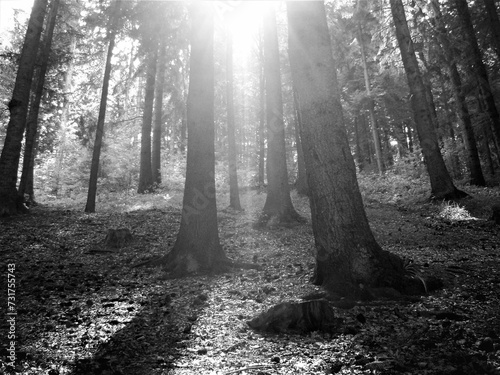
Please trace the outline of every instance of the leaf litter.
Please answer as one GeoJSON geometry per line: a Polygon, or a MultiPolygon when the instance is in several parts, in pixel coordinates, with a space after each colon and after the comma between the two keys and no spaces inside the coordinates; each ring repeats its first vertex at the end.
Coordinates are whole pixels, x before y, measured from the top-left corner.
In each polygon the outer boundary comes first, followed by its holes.
{"type": "MultiPolygon", "coordinates": [[[[315,269],[311,224],[257,229],[253,227],[265,199],[265,194],[249,190],[241,196],[244,213],[227,209],[219,211],[221,242],[230,258],[259,265],[259,269],[234,270],[226,274],[193,276],[180,279],[169,279],[157,268],[133,267],[139,263],[163,254],[174,245],[180,219],[180,209],[166,202],[153,208],[86,214],[75,208],[35,207],[30,215],[0,221],[0,246],[7,259],[16,260],[17,360],[14,370],[7,365],[7,343],[2,341],[2,372],[23,374],[101,374],[105,375],[134,374],[261,374],[500,374],[500,322],[498,318],[500,275],[500,229],[483,214],[473,220],[461,211],[455,217],[449,213],[454,208],[425,203],[409,206],[370,201],[366,208],[373,231],[382,247],[418,264],[423,273],[437,275],[445,282],[442,289],[408,302],[378,301],[333,309],[344,322],[338,333],[259,333],[249,328],[247,321],[280,302],[299,302],[303,296],[320,291],[308,281],[315,269]],[[129,228],[135,240],[123,248],[109,252],[103,241],[109,228],[129,228]]],[[[307,199],[293,196],[298,211],[310,221],[307,199]]],[[[2,322],[2,337],[6,337],[7,324],[2,322]]]]}

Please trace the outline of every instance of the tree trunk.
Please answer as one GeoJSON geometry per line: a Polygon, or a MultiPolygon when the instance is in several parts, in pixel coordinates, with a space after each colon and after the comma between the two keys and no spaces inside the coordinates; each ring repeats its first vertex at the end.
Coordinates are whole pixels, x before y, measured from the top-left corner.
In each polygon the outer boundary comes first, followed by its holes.
{"type": "Polygon", "coordinates": [[[163,127],[163,94],[165,82],[166,44],[166,38],[162,32],[160,36],[156,83],[155,88],[155,109],[154,118],[155,116],[153,131],[152,152],[151,167],[152,171],[153,183],[160,185],[162,181],[161,174],[161,143],[163,127]]]}
{"type": "Polygon", "coordinates": [[[265,183],[265,116],[265,84],[264,59],[263,36],[263,30],[262,28],[260,33],[259,48],[259,117],[258,140],[258,153],[259,157],[258,166],[258,183],[259,187],[263,187],[265,183]]]}
{"type": "Polygon", "coordinates": [[[411,94],[411,103],[419,140],[427,170],[430,178],[431,192],[431,198],[438,200],[451,200],[461,198],[468,195],[455,187],[451,178],[447,170],[438,145],[436,132],[433,123],[432,118],[426,98],[425,87],[423,83],[407,23],[403,5],[401,0],[390,0],[392,14],[396,30],[396,35],[411,94]]]}
{"type": "Polygon", "coordinates": [[[493,46],[496,52],[498,60],[500,61],[500,22],[496,7],[495,0],[483,0],[487,13],[488,17],[488,21],[492,32],[493,42],[493,46]]]}
{"type": "Polygon", "coordinates": [[[143,114],[142,123],[140,162],[140,169],[138,193],[141,194],[152,192],[153,188],[153,176],[151,158],[151,136],[153,113],[153,107],[155,92],[156,69],[158,53],[158,46],[156,45],[154,50],[149,57],[147,72],[143,114]]]}
{"type": "Polygon", "coordinates": [[[475,136],[465,97],[463,91],[461,79],[458,70],[453,53],[452,47],[447,35],[447,31],[443,22],[439,2],[438,0],[432,0],[432,5],[435,13],[435,17],[438,33],[443,50],[446,57],[446,62],[448,70],[448,74],[451,82],[455,105],[458,117],[463,129],[465,145],[467,150],[467,164],[470,178],[469,179],[470,184],[480,186],[485,186],[485,182],[481,167],[475,136]]]}
{"type": "Polygon", "coordinates": [[[298,194],[303,195],[308,195],[309,193],[304,157],[300,136],[301,120],[298,101],[296,91],[297,90],[293,89],[294,110],[295,130],[295,135],[297,154],[297,178],[295,182],[295,187],[298,194]]]}
{"type": "Polygon", "coordinates": [[[192,6],[191,11],[191,42],[190,73],[187,112],[188,141],[187,152],[187,165],[182,214],[180,228],[175,244],[171,252],[165,258],[166,268],[178,275],[208,271],[216,271],[226,266],[227,258],[219,240],[217,218],[215,182],[214,115],[214,61],[213,48],[214,32],[213,9],[210,2],[199,2],[192,6]]]}
{"type": "Polygon", "coordinates": [[[27,212],[26,208],[19,199],[16,187],[21,147],[27,117],[31,86],[44,19],[47,6],[47,0],[35,0],[30,17],[26,34],[20,58],[18,70],[11,100],[8,105],[10,116],[0,160],[0,216],[7,216],[19,213],[27,212]]]}
{"type": "Polygon", "coordinates": [[[340,95],[323,1],[302,2],[287,2],[289,35],[289,51],[292,76],[297,92],[302,121],[301,134],[309,186],[312,220],[316,251],[316,267],[314,277],[314,283],[348,296],[360,296],[364,286],[372,287],[387,286],[398,288],[402,287],[403,271],[402,261],[398,257],[382,250],[375,240],[368,223],[357,181],[354,161],[350,151],[347,134],[343,120],[340,95]]]}
{"type": "Polygon", "coordinates": [[[226,58],[226,89],[227,111],[228,155],[228,166],[229,178],[230,198],[229,207],[235,210],[242,210],[239,195],[237,171],[237,151],[235,135],[235,120],[234,97],[233,84],[234,86],[233,67],[233,39],[230,31],[228,27],[226,34],[227,41],[226,58]]]}
{"type": "Polygon", "coordinates": [[[291,222],[297,220],[299,216],[293,206],[290,196],[286,159],[285,131],[283,117],[282,88],[280,72],[279,50],[275,10],[271,7],[264,16],[264,62],[266,97],[266,111],[268,150],[267,165],[267,176],[268,184],[266,201],[263,210],[262,220],[267,221],[271,219],[278,222],[291,222]]]}
{"type": "Polygon", "coordinates": [[[368,109],[372,126],[372,135],[375,148],[375,152],[378,170],[380,175],[383,175],[385,171],[382,154],[380,139],[375,113],[375,102],[371,95],[370,81],[369,77],[368,70],[365,47],[361,22],[359,18],[359,11],[360,1],[358,1],[357,39],[360,46],[360,50],[362,59],[364,77],[366,94],[368,98],[368,109]]]}
{"type": "Polygon", "coordinates": [[[487,71],[482,59],[481,52],[479,48],[473,25],[466,0],[454,0],[452,2],[455,6],[465,34],[465,40],[468,46],[468,51],[470,55],[472,63],[470,67],[471,72],[476,75],[479,85],[481,94],[486,105],[486,109],[493,127],[494,135],[498,143],[500,144],[500,116],[497,108],[495,102],[492,89],[489,82],[487,71]]]}
{"type": "Polygon", "coordinates": [[[47,70],[49,57],[51,49],[51,45],[55,26],[59,4],[59,0],[54,0],[51,4],[51,6],[44,37],[44,43],[41,57],[41,61],[33,100],[31,104],[26,127],[25,142],[25,146],[21,179],[19,186],[19,199],[31,205],[35,203],[33,188],[29,193],[26,202],[24,196],[28,191],[29,180],[31,176],[31,185],[32,185],[34,162],[35,146],[37,135],[39,109],[44,87],[45,77],[47,70]]]}
{"type": "Polygon", "coordinates": [[[95,205],[97,189],[97,182],[99,166],[99,162],[103,135],[109,85],[111,70],[111,61],[115,42],[116,30],[116,26],[120,11],[121,0],[115,0],[114,4],[112,5],[113,9],[110,16],[111,18],[110,26],[108,36],[109,41],[104,73],[103,82],[98,119],[96,129],[96,135],[93,152],[89,182],[89,187],[85,212],[90,213],[95,212],[95,205]]]}

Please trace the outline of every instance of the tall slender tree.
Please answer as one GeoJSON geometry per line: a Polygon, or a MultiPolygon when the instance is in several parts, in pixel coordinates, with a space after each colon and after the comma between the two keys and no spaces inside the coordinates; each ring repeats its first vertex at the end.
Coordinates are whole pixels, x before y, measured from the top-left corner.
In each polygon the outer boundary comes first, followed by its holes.
{"type": "Polygon", "coordinates": [[[152,158],[151,163],[153,183],[158,184],[162,183],[161,170],[161,141],[163,129],[163,98],[165,81],[166,47],[166,37],[164,34],[164,28],[160,34],[157,70],[157,75],[155,87],[155,107],[152,146],[152,158]]]}
{"type": "Polygon", "coordinates": [[[467,165],[469,172],[469,182],[474,185],[485,186],[485,182],[481,166],[473,127],[462,85],[460,76],[446,28],[438,0],[431,0],[431,4],[433,8],[439,39],[446,59],[446,63],[451,84],[458,117],[463,129],[464,135],[464,141],[467,151],[467,165]]]}
{"type": "Polygon", "coordinates": [[[434,127],[432,117],[426,97],[426,92],[416,57],[413,43],[410,34],[403,4],[401,0],[390,0],[391,10],[400,52],[406,74],[411,96],[411,105],[419,139],[427,171],[430,179],[431,191],[431,198],[439,200],[451,200],[461,198],[468,195],[456,188],[450,176],[445,164],[438,145],[436,130],[434,127]]]}
{"type": "Polygon", "coordinates": [[[144,103],[142,123],[140,162],[140,170],[138,192],[140,194],[151,192],[153,188],[153,177],[151,157],[151,136],[153,113],[153,107],[155,92],[156,70],[158,54],[158,46],[156,42],[148,56],[146,76],[146,81],[144,103]]]}
{"type": "Polygon", "coordinates": [[[310,193],[310,202],[316,251],[316,267],[314,277],[314,283],[348,296],[362,296],[364,287],[388,286],[401,289],[403,285],[403,263],[397,256],[382,250],[375,240],[368,223],[357,181],[354,161],[350,151],[346,129],[344,124],[335,64],[333,58],[331,41],[323,1],[295,1],[287,3],[289,38],[289,52],[293,81],[297,91],[299,107],[302,118],[301,135],[310,193]]]}
{"type": "Polygon", "coordinates": [[[496,106],[491,86],[489,80],[487,71],[482,59],[482,55],[479,48],[468,6],[467,0],[453,0],[453,3],[457,11],[464,32],[465,40],[468,46],[467,51],[470,58],[470,71],[476,76],[482,98],[486,106],[486,110],[489,116],[495,137],[498,144],[500,144],[500,115],[496,106]]]}
{"type": "Polygon", "coordinates": [[[18,192],[16,187],[22,140],[27,118],[30,93],[37,56],[47,5],[47,0],[35,0],[31,13],[21,54],[16,78],[12,96],[8,106],[10,114],[10,118],[7,127],[7,131],[0,159],[0,217],[12,215],[19,213],[27,212],[26,208],[23,203],[22,199],[19,199],[18,192]]]}
{"type": "Polygon", "coordinates": [[[53,0],[50,6],[50,10],[46,25],[43,41],[43,45],[41,49],[40,65],[33,99],[30,104],[30,108],[26,128],[24,154],[22,172],[19,187],[19,193],[20,199],[24,200],[24,194],[28,195],[26,202],[31,205],[35,203],[33,184],[33,178],[34,158],[36,150],[35,143],[36,143],[38,124],[38,117],[43,91],[46,73],[47,71],[52,42],[58,11],[60,0],[53,0]]]}
{"type": "Polygon", "coordinates": [[[214,122],[214,30],[213,7],[211,2],[193,2],[190,10],[191,18],[191,47],[187,112],[187,122],[188,134],[186,178],[184,192],[183,205],[180,228],[174,247],[164,258],[166,268],[179,275],[183,274],[217,270],[225,267],[228,260],[220,243],[218,231],[216,201],[215,177],[214,122]]]}
{"type": "Polygon", "coordinates": [[[115,43],[115,39],[117,31],[117,25],[120,14],[121,0],[115,0],[111,7],[110,18],[107,39],[108,37],[108,47],[105,66],[98,119],[96,129],[96,135],[94,145],[89,182],[89,186],[85,211],[89,213],[95,212],[95,206],[97,190],[97,183],[101,148],[104,131],[104,125],[106,113],[108,91],[112,65],[111,60],[115,43]]]}
{"type": "Polygon", "coordinates": [[[299,219],[299,215],[295,210],[291,201],[286,160],[285,131],[283,116],[282,88],[280,72],[279,50],[275,8],[270,6],[264,17],[264,63],[266,98],[267,139],[268,143],[267,158],[267,196],[263,211],[262,219],[268,219],[273,218],[279,222],[289,222],[299,219]]]}
{"type": "Polygon", "coordinates": [[[226,94],[227,116],[228,150],[228,159],[230,198],[229,207],[230,207],[236,210],[242,210],[239,195],[237,169],[237,162],[238,160],[235,133],[235,117],[234,92],[233,88],[234,84],[233,44],[233,40],[230,28],[227,29],[226,36],[226,94]]]}

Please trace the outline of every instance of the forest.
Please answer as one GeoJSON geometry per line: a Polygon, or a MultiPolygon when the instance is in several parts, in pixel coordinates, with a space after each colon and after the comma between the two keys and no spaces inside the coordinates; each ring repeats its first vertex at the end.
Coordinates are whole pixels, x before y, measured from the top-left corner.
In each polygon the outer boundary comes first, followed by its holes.
{"type": "Polygon", "coordinates": [[[0,373],[29,375],[358,374],[500,375],[500,252],[500,16],[496,0],[178,1],[156,0],[34,0],[28,11],[14,7],[10,26],[0,25],[0,233],[2,305],[0,373]]]}

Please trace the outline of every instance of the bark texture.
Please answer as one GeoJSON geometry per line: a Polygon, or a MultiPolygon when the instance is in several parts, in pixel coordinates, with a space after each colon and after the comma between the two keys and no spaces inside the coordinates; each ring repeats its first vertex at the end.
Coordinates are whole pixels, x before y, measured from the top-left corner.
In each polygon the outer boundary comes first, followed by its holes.
{"type": "Polygon", "coordinates": [[[450,200],[462,198],[468,194],[457,189],[452,180],[446,167],[438,145],[436,130],[433,125],[432,117],[426,97],[426,91],[417,61],[413,44],[408,27],[402,0],[390,0],[392,14],[397,38],[402,59],[406,74],[411,96],[411,104],[420,144],[424,158],[425,165],[430,179],[431,191],[431,198],[438,200],[450,200]]]}
{"type": "Polygon", "coordinates": [[[302,121],[301,135],[309,187],[313,229],[315,239],[316,255],[314,283],[350,296],[360,295],[364,286],[374,287],[387,286],[398,288],[402,285],[402,262],[398,257],[382,250],[375,240],[368,223],[357,181],[354,161],[351,154],[343,118],[336,72],[323,2],[296,1],[287,3],[289,32],[289,53],[293,80],[296,88],[302,121]]]}
{"type": "Polygon", "coordinates": [[[167,269],[178,275],[219,270],[225,266],[227,259],[219,240],[217,220],[215,180],[214,121],[214,64],[213,47],[214,29],[212,7],[211,2],[199,2],[191,7],[192,26],[189,89],[188,94],[187,115],[188,139],[186,176],[180,229],[173,250],[164,258],[167,269]]]}
{"type": "Polygon", "coordinates": [[[163,129],[163,98],[165,79],[166,47],[166,41],[163,32],[160,36],[156,81],[155,88],[155,107],[153,133],[151,166],[153,183],[157,184],[161,184],[162,180],[161,173],[161,141],[163,129]]]}
{"type": "Polygon", "coordinates": [[[47,0],[36,0],[33,5],[23,46],[11,101],[8,105],[10,116],[3,148],[0,158],[0,216],[8,216],[26,212],[28,211],[19,198],[16,187],[22,140],[28,113],[28,106],[35,65],[47,4],[47,0]]]}

